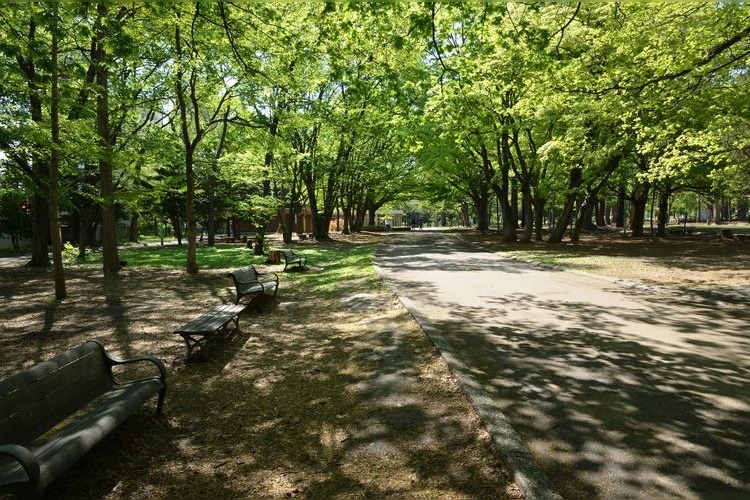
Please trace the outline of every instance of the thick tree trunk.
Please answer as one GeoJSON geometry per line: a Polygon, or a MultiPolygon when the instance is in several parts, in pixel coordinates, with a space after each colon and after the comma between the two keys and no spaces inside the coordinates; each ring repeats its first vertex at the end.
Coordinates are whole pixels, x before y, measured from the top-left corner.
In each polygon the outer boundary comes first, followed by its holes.
{"type": "Polygon", "coordinates": [[[522,196],[521,200],[522,204],[523,227],[523,231],[519,240],[520,242],[525,243],[530,242],[533,234],[534,224],[534,215],[531,190],[527,182],[522,185],[522,196]]]}
{"type": "Polygon", "coordinates": [[[489,198],[487,195],[483,196],[480,194],[476,194],[474,200],[475,209],[477,214],[477,228],[481,234],[486,234],[489,229],[489,198]]]}
{"type": "Polygon", "coordinates": [[[592,219],[596,196],[595,192],[586,196],[579,207],[578,216],[575,222],[574,227],[571,233],[571,241],[580,241],[580,234],[583,229],[590,230],[595,229],[592,219]]]}
{"type": "Polygon", "coordinates": [[[50,224],[53,255],[53,269],[56,300],[64,300],[67,296],[66,285],[62,257],[62,245],[58,215],[60,149],[59,104],[60,97],[59,86],[58,61],[57,14],[57,8],[55,4],[52,19],[52,58],[51,106],[50,113],[52,145],[50,164],[49,198],[50,202],[50,224]]]}
{"type": "Polygon", "coordinates": [[[637,182],[631,195],[630,226],[631,233],[633,237],[644,237],[644,226],[647,203],[648,203],[650,188],[650,183],[644,181],[642,182],[637,182]]]}
{"type": "MultiPolygon", "coordinates": [[[[32,167],[34,187],[33,206],[33,227],[31,247],[32,254],[29,265],[34,266],[47,267],[50,263],[49,255],[50,227],[51,214],[48,197],[49,193],[50,167],[48,162],[40,152],[45,148],[40,144],[36,144],[32,152],[32,167]]],[[[29,55],[18,54],[16,58],[19,66],[25,75],[29,94],[29,110],[32,122],[41,126],[43,121],[42,104],[34,59],[34,47],[36,39],[36,21],[32,19],[29,24],[28,41],[29,55]]]]}
{"type": "Polygon", "coordinates": [[[174,218],[170,219],[170,223],[171,221],[175,237],[178,242],[178,246],[182,246],[183,235],[182,228],[182,221],[178,218],[174,218]]]}
{"type": "Polygon", "coordinates": [[[128,241],[131,243],[136,243],[139,241],[139,237],[140,229],[139,230],[140,222],[139,224],[140,216],[137,214],[133,214],[130,221],[128,241]]]}
{"type": "Polygon", "coordinates": [[[92,54],[92,61],[96,67],[96,82],[98,89],[96,101],[97,113],[97,133],[101,150],[99,158],[101,205],[102,222],[101,226],[103,270],[105,277],[115,277],[119,273],[120,263],[117,247],[116,222],[112,167],[111,160],[114,143],[110,128],[108,101],[108,68],[106,60],[105,41],[108,36],[106,25],[107,9],[106,4],[98,3],[97,10],[99,18],[97,24],[97,42],[96,47],[92,54]]]}
{"type": "MultiPolygon", "coordinates": [[[[195,82],[197,78],[197,69],[193,67],[189,79],[191,92],[190,96],[193,107],[195,126],[194,137],[191,141],[188,123],[187,107],[184,84],[184,71],[179,65],[176,77],[176,92],[180,118],[180,135],[185,152],[186,192],[186,204],[185,211],[187,226],[187,245],[186,270],[187,274],[198,274],[197,257],[196,224],[194,210],[194,204],[195,184],[193,164],[195,150],[201,139],[203,131],[199,125],[199,118],[198,99],[195,93],[195,82]]],[[[175,27],[175,48],[179,59],[183,58],[181,33],[179,22],[175,27]]],[[[196,3],[196,16],[199,11],[196,3]]]]}
{"type": "Polygon", "coordinates": [[[607,225],[606,218],[606,203],[604,199],[600,197],[595,205],[596,209],[595,213],[596,227],[604,227],[607,225]]]}

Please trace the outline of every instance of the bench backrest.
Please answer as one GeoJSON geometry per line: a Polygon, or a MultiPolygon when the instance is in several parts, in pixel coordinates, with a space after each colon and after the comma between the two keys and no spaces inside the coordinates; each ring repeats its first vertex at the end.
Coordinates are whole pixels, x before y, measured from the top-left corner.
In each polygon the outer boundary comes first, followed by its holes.
{"type": "Polygon", "coordinates": [[[283,254],[286,259],[292,259],[297,257],[293,250],[288,249],[285,249],[281,250],[283,254]]]}
{"type": "Polygon", "coordinates": [[[233,271],[229,274],[233,277],[235,284],[241,284],[251,282],[258,281],[258,274],[256,270],[253,265],[249,265],[233,271]]]}
{"type": "Polygon", "coordinates": [[[97,342],[89,341],[76,348],[69,350],[0,382],[0,443],[10,443],[27,445],[35,439],[112,387],[113,382],[111,373],[103,347],[97,342]]]}

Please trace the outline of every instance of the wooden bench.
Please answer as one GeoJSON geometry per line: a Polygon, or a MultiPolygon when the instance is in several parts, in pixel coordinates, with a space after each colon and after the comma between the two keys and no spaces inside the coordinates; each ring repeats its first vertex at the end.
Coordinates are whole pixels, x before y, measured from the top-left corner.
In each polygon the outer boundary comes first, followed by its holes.
{"type": "Polygon", "coordinates": [[[120,361],[110,358],[103,346],[98,341],[89,341],[77,347],[10,377],[0,382],[0,480],[0,493],[12,492],[21,498],[41,498],[46,488],[94,446],[158,393],[156,411],[161,413],[166,391],[166,371],[162,362],[156,358],[146,357],[120,361]],[[121,369],[112,370],[118,366],[142,363],[144,367],[155,372],[153,376],[120,382],[117,376],[121,369]]]}
{"type": "Polygon", "coordinates": [[[239,331],[239,314],[247,307],[243,305],[220,305],[209,311],[200,315],[178,329],[174,333],[181,335],[186,345],[187,351],[187,358],[190,359],[194,349],[200,347],[202,356],[207,357],[207,352],[206,345],[208,341],[217,338],[227,339],[239,331]]]}
{"type": "Polygon", "coordinates": [[[282,257],[285,263],[283,271],[286,271],[287,267],[290,266],[297,265],[302,268],[306,268],[306,257],[295,253],[290,249],[282,249],[281,252],[282,257]]]}
{"type": "Polygon", "coordinates": [[[278,289],[279,277],[274,273],[258,273],[252,264],[233,271],[228,275],[232,277],[236,291],[236,297],[235,304],[239,304],[240,299],[245,296],[252,296],[263,295],[273,291],[273,295],[276,296],[278,289]]]}

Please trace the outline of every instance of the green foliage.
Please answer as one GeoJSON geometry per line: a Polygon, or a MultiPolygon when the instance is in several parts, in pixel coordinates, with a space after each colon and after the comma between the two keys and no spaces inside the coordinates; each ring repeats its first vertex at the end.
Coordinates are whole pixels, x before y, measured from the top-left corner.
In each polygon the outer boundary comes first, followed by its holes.
{"type": "Polygon", "coordinates": [[[16,241],[20,238],[30,237],[31,233],[31,216],[27,207],[28,199],[28,194],[16,188],[8,188],[0,187],[0,236],[6,236],[10,237],[16,241]]]}
{"type": "MultiPolygon", "coordinates": [[[[519,191],[518,208],[532,196],[535,211],[547,212],[574,197],[575,207],[595,194],[611,199],[622,188],[629,195],[645,181],[665,193],[696,191],[716,197],[747,198],[750,180],[747,52],[750,48],[746,4],[638,3],[523,4],[519,3],[210,3],[190,4],[146,3],[110,7],[103,16],[95,4],[73,3],[60,4],[62,145],[63,151],[61,207],[75,216],[103,202],[96,168],[105,153],[113,166],[118,214],[178,222],[185,219],[186,206],[194,196],[195,220],[221,222],[238,216],[259,226],[274,217],[279,206],[314,204],[313,211],[325,218],[340,208],[349,216],[414,199],[431,201],[441,213],[457,212],[468,202],[479,212],[491,196],[511,197],[508,181],[519,191]],[[90,48],[103,27],[113,150],[101,147],[96,124],[96,89],[90,48]],[[195,171],[195,191],[188,196],[186,171],[195,171]],[[178,87],[187,98],[184,118],[180,113],[178,87]],[[176,53],[175,26],[181,29],[181,54],[176,53]],[[195,149],[192,165],[186,165],[187,149],[195,149]],[[612,157],[622,158],[612,173],[612,157]],[[571,177],[580,173],[580,181],[571,186],[571,177]]],[[[50,6],[31,3],[0,5],[0,123],[0,149],[6,156],[4,175],[23,187],[27,197],[45,190],[45,176],[31,171],[49,160],[50,6]],[[39,100],[41,116],[31,116],[34,101],[39,100]]]]}

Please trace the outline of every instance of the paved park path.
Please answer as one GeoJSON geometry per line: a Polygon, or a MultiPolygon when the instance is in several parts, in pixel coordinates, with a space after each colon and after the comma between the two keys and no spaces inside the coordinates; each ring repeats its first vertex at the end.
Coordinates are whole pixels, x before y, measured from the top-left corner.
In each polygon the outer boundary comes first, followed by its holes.
{"type": "MultiPolygon", "coordinates": [[[[375,260],[382,277],[404,301],[439,347],[500,445],[516,446],[506,427],[508,422],[537,463],[527,464],[523,456],[513,465],[532,470],[538,464],[544,472],[539,497],[544,497],[544,474],[554,490],[566,499],[750,499],[750,297],[724,301],[706,300],[695,295],[681,296],[675,291],[645,288],[597,277],[551,269],[503,257],[475,247],[454,234],[426,231],[395,235],[378,249],[375,260]]],[[[512,450],[505,460],[512,462],[524,450],[512,450]]],[[[531,490],[540,484],[531,478],[531,490]]]]}

